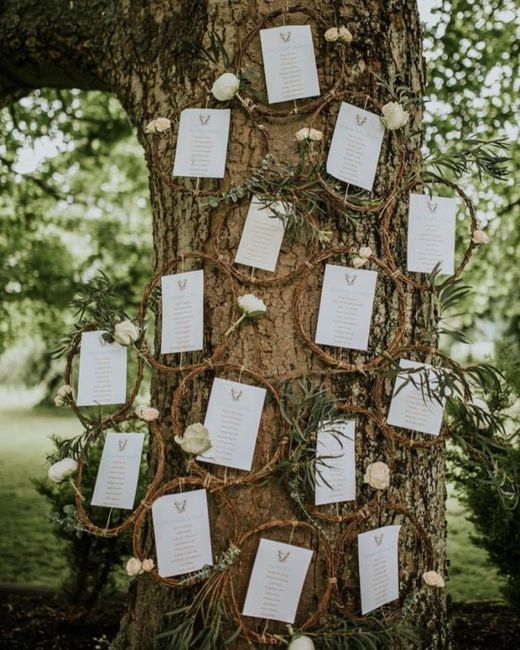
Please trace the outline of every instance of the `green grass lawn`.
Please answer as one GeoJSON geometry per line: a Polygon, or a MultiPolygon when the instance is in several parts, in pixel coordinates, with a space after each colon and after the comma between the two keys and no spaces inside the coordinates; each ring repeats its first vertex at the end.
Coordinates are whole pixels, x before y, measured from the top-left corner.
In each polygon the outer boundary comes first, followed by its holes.
{"type": "MultiPolygon", "coordinates": [[[[4,408],[0,410],[0,569],[0,582],[12,582],[39,585],[58,585],[61,581],[65,566],[61,552],[61,547],[52,534],[47,518],[48,511],[45,500],[36,492],[30,478],[46,476],[45,457],[50,448],[49,435],[53,433],[65,436],[80,432],[78,421],[64,411],[33,411],[21,408],[8,410],[4,408]]],[[[448,552],[451,563],[448,590],[455,600],[500,599],[500,581],[493,566],[487,560],[485,552],[471,543],[472,526],[466,518],[464,509],[451,493],[448,502],[448,552]]]]}

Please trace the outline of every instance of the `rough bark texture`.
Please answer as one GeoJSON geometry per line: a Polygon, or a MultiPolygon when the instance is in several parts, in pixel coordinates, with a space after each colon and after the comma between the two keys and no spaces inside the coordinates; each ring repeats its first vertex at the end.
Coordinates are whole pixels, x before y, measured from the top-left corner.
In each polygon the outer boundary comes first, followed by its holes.
{"type": "MultiPolygon", "coordinates": [[[[35,88],[45,86],[105,89],[116,94],[129,114],[150,164],[150,138],[142,133],[147,120],[169,114],[202,92],[222,70],[195,63],[180,46],[183,40],[207,45],[211,32],[221,35],[231,56],[238,40],[266,14],[283,3],[246,0],[151,1],[55,0],[11,0],[3,3],[0,13],[0,98],[4,104],[35,88]]],[[[347,23],[355,37],[348,60],[348,90],[367,92],[379,99],[386,98],[371,72],[391,82],[399,72],[403,82],[421,96],[424,78],[416,0],[323,1],[317,4],[306,0],[300,3],[319,10],[330,25],[347,23]]],[[[243,328],[235,337],[226,358],[274,379],[297,369],[323,369],[323,365],[302,344],[294,330],[291,305],[294,283],[279,287],[253,289],[268,303],[268,315],[257,323],[243,328]]],[[[395,448],[391,495],[399,496],[428,532],[441,570],[445,558],[444,479],[444,452],[441,447],[420,451],[395,448]]],[[[201,202],[173,190],[150,170],[150,190],[153,218],[155,268],[183,251],[200,250],[211,252],[219,210],[202,209],[201,202]]],[[[405,525],[401,541],[402,593],[407,595],[409,620],[423,629],[423,648],[447,648],[445,595],[441,590],[426,590],[420,582],[424,564],[421,546],[405,525]]],[[[123,622],[116,648],[142,650],[154,647],[153,636],[163,628],[162,614],[178,604],[176,592],[141,579],[131,587],[128,613],[123,622]]],[[[245,529],[275,518],[300,516],[283,488],[272,481],[261,487],[235,489],[232,496],[245,529]]],[[[243,182],[259,159],[260,141],[242,110],[233,109],[227,171],[221,190],[243,182]]],[[[320,226],[334,231],[334,241],[348,245],[369,245],[382,257],[379,215],[360,217],[355,228],[338,215],[320,226]]],[[[227,325],[231,297],[220,277],[208,270],[206,317],[207,338],[214,347],[227,325]]],[[[384,348],[396,326],[394,286],[388,281],[381,281],[377,292],[371,331],[372,350],[384,348]]],[[[297,159],[293,133],[306,124],[304,116],[267,124],[274,158],[297,159]]],[[[371,408],[373,377],[358,374],[328,380],[333,394],[371,408]]],[[[360,472],[372,461],[385,459],[385,441],[367,422],[359,425],[358,468],[360,472]]],[[[414,341],[424,325],[423,311],[426,298],[407,288],[407,341],[414,341]]],[[[153,400],[168,423],[172,392],[179,380],[155,374],[153,381],[153,400]]],[[[325,586],[319,563],[307,581],[297,622],[316,606],[316,598],[325,586]]],[[[209,374],[196,381],[183,417],[202,420],[209,374]]],[[[384,147],[375,190],[385,192],[395,172],[395,153],[384,147]]],[[[303,261],[308,252],[302,241],[281,250],[280,273],[303,261]]],[[[393,228],[393,244],[402,251],[406,241],[406,197],[397,208],[393,228]]],[[[245,200],[225,229],[225,240],[230,248],[237,244],[246,209],[245,200]]],[[[308,294],[307,327],[314,327],[322,275],[317,271],[308,294]]],[[[225,511],[213,513],[212,526],[216,546],[224,546],[230,524],[225,511]]],[[[321,39],[316,39],[323,88],[329,85],[336,70],[331,59],[323,58],[321,39]]],[[[366,521],[366,528],[393,522],[395,515],[384,512],[366,521]]],[[[254,463],[269,454],[270,439],[260,436],[254,463]]],[[[241,599],[246,585],[252,555],[242,556],[241,599]]],[[[318,127],[330,135],[336,115],[322,114],[318,127]]],[[[358,477],[358,506],[373,496],[358,477]]],[[[169,445],[170,479],[178,468],[178,452],[169,445]]],[[[171,166],[174,151],[164,144],[161,154],[165,169],[171,166]]],[[[258,42],[251,56],[261,69],[258,42]]],[[[417,159],[418,153],[410,143],[410,159],[417,159]]],[[[308,539],[295,532],[294,543],[308,539]]],[[[337,526],[332,535],[338,536],[343,526],[337,526]]],[[[353,578],[347,591],[352,594],[353,578]]],[[[241,293],[252,289],[243,285],[241,293]]]]}

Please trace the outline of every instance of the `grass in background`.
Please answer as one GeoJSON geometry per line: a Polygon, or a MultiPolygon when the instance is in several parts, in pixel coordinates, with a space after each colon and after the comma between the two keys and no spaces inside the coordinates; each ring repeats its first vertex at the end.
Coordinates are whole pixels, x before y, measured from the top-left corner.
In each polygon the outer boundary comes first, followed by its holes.
{"type": "MultiPolygon", "coordinates": [[[[61,543],[54,538],[47,518],[48,510],[45,500],[35,491],[30,478],[46,476],[45,459],[50,447],[49,435],[54,433],[64,436],[80,433],[79,422],[65,410],[38,411],[21,408],[12,409],[0,408],[0,582],[7,582],[40,585],[58,586],[62,580],[65,564],[61,552],[61,543]]],[[[452,597],[457,601],[500,599],[500,580],[493,565],[489,563],[485,551],[473,545],[470,538],[474,528],[466,518],[464,509],[451,492],[448,501],[448,555],[451,563],[448,590],[452,597]]]]}

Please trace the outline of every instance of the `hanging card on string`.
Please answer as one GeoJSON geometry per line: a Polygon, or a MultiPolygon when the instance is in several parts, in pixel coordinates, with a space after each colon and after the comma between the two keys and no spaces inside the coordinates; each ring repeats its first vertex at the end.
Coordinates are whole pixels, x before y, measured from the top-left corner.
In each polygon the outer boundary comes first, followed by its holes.
{"type": "Polygon", "coordinates": [[[361,604],[362,616],[385,604],[393,601],[399,598],[399,580],[398,547],[400,525],[392,525],[375,529],[358,535],[358,554],[361,597],[361,604]]]}
{"type": "Polygon", "coordinates": [[[327,173],[344,182],[368,190],[372,190],[378,164],[385,129],[381,122],[380,116],[342,101],[335,127],[326,164],[327,173]]]}
{"type": "Polygon", "coordinates": [[[315,342],[320,344],[359,350],[367,350],[377,278],[377,272],[327,264],[325,270],[321,296],[315,342]]]}
{"type": "Polygon", "coordinates": [[[303,586],[313,554],[313,550],[261,538],[250,578],[242,615],[285,622],[290,624],[294,623],[303,586]]]}
{"type": "Polygon", "coordinates": [[[181,112],[173,172],[173,176],[203,178],[223,178],[225,173],[230,121],[230,109],[186,109],[181,112]]]}
{"type": "Polygon", "coordinates": [[[152,512],[158,571],[160,577],[170,577],[201,570],[204,566],[213,564],[207,500],[207,493],[205,489],[201,489],[162,496],[155,500],[152,506],[152,512]]]}
{"type": "Polygon", "coordinates": [[[431,273],[436,265],[440,263],[440,273],[450,275],[454,274],[455,242],[455,229],[457,205],[457,199],[411,193],[409,199],[408,235],[407,252],[407,269],[412,272],[431,273]]]}
{"type": "Polygon", "coordinates": [[[340,421],[328,423],[318,430],[316,452],[317,460],[315,474],[315,505],[320,505],[350,501],[356,498],[355,432],[355,421],[340,421]],[[317,461],[321,458],[321,462],[317,461]]]}
{"type": "Polygon", "coordinates": [[[299,26],[290,25],[261,30],[260,36],[268,98],[270,104],[320,95],[320,90],[312,35],[310,26],[306,25],[299,26]]]}
{"type": "Polygon", "coordinates": [[[144,433],[122,433],[108,432],[106,436],[91,503],[91,505],[112,508],[133,509],[138,481],[144,438],[144,433]]]}
{"type": "Polygon", "coordinates": [[[267,389],[215,377],[212,388],[205,418],[204,425],[208,430],[212,447],[202,455],[197,456],[197,460],[209,463],[250,471],[251,467],[267,389]]]}
{"type": "Polygon", "coordinates": [[[95,330],[97,331],[84,332],[81,337],[77,405],[81,406],[112,405],[124,403],[126,399],[127,359],[127,351],[125,347],[115,343],[109,343],[103,339],[104,330],[95,330]]]}
{"type": "Polygon", "coordinates": [[[204,276],[203,269],[164,276],[161,279],[162,303],[161,354],[201,350],[203,349],[203,310],[204,276]]]}

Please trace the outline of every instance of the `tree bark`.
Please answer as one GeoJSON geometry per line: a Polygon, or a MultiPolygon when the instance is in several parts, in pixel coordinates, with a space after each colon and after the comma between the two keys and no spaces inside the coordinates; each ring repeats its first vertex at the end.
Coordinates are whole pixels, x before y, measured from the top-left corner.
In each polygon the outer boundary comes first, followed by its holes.
{"type": "MultiPolygon", "coordinates": [[[[134,124],[148,163],[154,239],[154,262],[150,275],[172,257],[195,250],[214,254],[216,227],[226,207],[210,209],[198,198],[177,192],[157,175],[151,149],[158,141],[144,134],[144,125],[152,118],[169,115],[202,93],[225,68],[193,61],[182,41],[208,46],[211,33],[218,33],[231,57],[242,36],[270,12],[286,3],[231,0],[127,2],[8,0],[0,12],[0,95],[6,102],[40,86],[94,88],[116,93],[134,124]]],[[[302,0],[303,7],[316,8],[330,26],[346,24],[355,36],[347,57],[347,80],[343,91],[364,93],[384,103],[387,96],[372,73],[388,82],[406,85],[419,97],[423,95],[424,79],[420,29],[416,0],[370,0],[364,3],[327,0],[318,3],[302,0]]],[[[326,368],[296,335],[291,308],[295,282],[280,286],[252,287],[242,283],[240,293],[255,292],[269,305],[266,317],[241,329],[234,337],[224,360],[255,370],[273,380],[296,371],[319,371],[326,368]]],[[[440,446],[420,451],[397,446],[393,450],[392,484],[388,495],[403,502],[429,535],[438,569],[445,563],[444,449],[440,446]]],[[[401,592],[405,601],[405,618],[422,632],[422,648],[448,648],[446,604],[443,590],[425,590],[420,575],[428,568],[423,547],[405,525],[400,544],[401,592]]],[[[147,580],[136,580],[130,588],[129,608],[114,648],[143,650],[155,647],[154,638],[165,626],[163,615],[183,602],[177,592],[147,580]]],[[[244,530],[277,518],[303,519],[284,486],[271,479],[262,486],[229,489],[244,530]]],[[[218,187],[222,191],[244,182],[261,158],[261,137],[241,110],[234,105],[226,177],[218,187]]],[[[383,257],[379,214],[358,217],[354,226],[339,213],[319,217],[320,229],[333,231],[333,244],[355,247],[370,245],[378,257],[383,257]]],[[[226,329],[232,297],[221,276],[210,267],[206,269],[205,330],[211,348],[217,345],[226,329]]],[[[369,462],[386,459],[387,443],[370,422],[357,423],[358,508],[374,496],[360,478],[369,462]]],[[[397,326],[395,285],[380,279],[371,328],[372,349],[385,347],[397,326]]],[[[374,408],[372,373],[351,373],[326,377],[325,382],[332,395],[370,410],[374,408]]],[[[307,116],[296,115],[284,120],[265,120],[274,160],[299,160],[293,134],[308,123],[307,116]]],[[[409,286],[406,290],[406,343],[415,342],[424,332],[427,297],[409,286]]],[[[171,397],[181,377],[153,373],[152,403],[161,410],[163,423],[169,427],[171,397]]],[[[211,371],[194,382],[182,414],[203,422],[205,401],[210,388],[211,371]]],[[[327,582],[319,567],[307,582],[297,617],[304,619],[312,612],[327,582]]],[[[376,193],[383,196],[392,184],[397,164],[396,154],[386,139],[378,170],[376,193]]],[[[392,239],[398,259],[405,249],[407,196],[402,192],[396,205],[392,226],[392,239]]],[[[332,57],[327,55],[321,29],[312,24],[319,60],[322,89],[331,85],[338,71],[332,57]]],[[[225,252],[232,263],[247,206],[243,200],[224,229],[225,252]]],[[[309,252],[303,239],[283,248],[277,272],[281,274],[304,262],[309,252]]],[[[231,527],[225,510],[213,514],[211,524],[215,543],[223,545],[231,527]]],[[[307,329],[314,323],[319,299],[320,271],[316,271],[305,317],[307,329]]],[[[401,519],[384,510],[366,518],[364,530],[401,519]]],[[[314,126],[331,135],[337,107],[333,103],[314,126]]],[[[165,139],[159,145],[161,165],[171,173],[174,150],[165,139]]],[[[178,449],[168,446],[168,477],[175,477],[181,466],[178,449]]],[[[407,142],[408,172],[419,161],[418,138],[407,142]]],[[[252,556],[241,560],[240,594],[247,584],[252,556]]],[[[269,455],[270,438],[258,440],[257,457],[269,455]]],[[[333,544],[339,538],[346,525],[340,524],[327,527],[333,544]]],[[[352,601],[353,580],[339,585],[344,599],[352,601]]],[[[258,37],[252,46],[252,56],[261,71],[258,37]]],[[[293,542],[307,544],[309,539],[295,531],[293,542]]],[[[420,128],[421,112],[416,112],[413,127],[420,128]]],[[[354,555],[340,560],[355,565],[354,555]]],[[[340,566],[338,576],[345,576],[347,566],[340,566]]],[[[186,270],[201,266],[187,261],[186,270]]]]}

